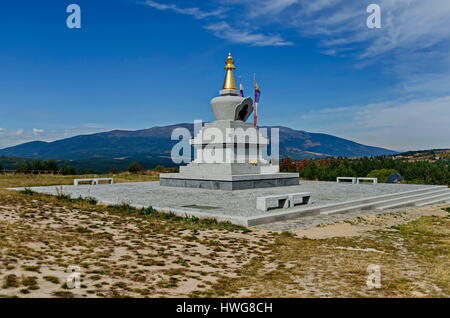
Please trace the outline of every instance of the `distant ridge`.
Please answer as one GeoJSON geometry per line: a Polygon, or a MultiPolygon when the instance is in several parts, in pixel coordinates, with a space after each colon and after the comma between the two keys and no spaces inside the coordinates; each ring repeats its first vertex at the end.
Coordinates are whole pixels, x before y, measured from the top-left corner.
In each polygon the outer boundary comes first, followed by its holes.
{"type": "MultiPolygon", "coordinates": [[[[59,159],[69,160],[92,159],[105,159],[150,156],[154,158],[169,158],[172,147],[177,141],[171,140],[171,134],[174,128],[183,127],[193,132],[193,124],[183,123],[179,124],[133,131],[117,130],[87,135],[81,135],[52,142],[34,141],[7,148],[0,149],[0,156],[16,157],[38,159],[59,159]]],[[[318,133],[312,133],[281,126],[276,126],[280,133],[280,157],[288,156],[294,159],[301,159],[325,157],[355,157],[389,155],[397,154],[398,152],[386,149],[364,145],[348,140],[330,135],[318,133]]]]}

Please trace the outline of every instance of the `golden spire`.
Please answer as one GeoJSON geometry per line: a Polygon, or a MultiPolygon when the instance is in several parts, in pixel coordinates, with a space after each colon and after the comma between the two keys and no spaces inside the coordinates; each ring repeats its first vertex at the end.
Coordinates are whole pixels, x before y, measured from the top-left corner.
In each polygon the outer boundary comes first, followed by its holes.
{"type": "Polygon", "coordinates": [[[226,90],[236,90],[236,86],[234,77],[233,72],[234,69],[236,69],[234,65],[234,61],[231,54],[230,52],[227,59],[225,62],[226,66],[225,67],[226,73],[226,77],[225,77],[223,89],[226,90]]]}

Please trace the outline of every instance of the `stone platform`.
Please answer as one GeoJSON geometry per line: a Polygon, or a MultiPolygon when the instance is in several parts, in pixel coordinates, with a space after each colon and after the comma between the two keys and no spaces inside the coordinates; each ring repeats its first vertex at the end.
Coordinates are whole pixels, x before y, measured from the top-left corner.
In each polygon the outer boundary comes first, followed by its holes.
{"type": "MultiPolygon", "coordinates": [[[[151,206],[163,212],[172,212],[181,216],[196,216],[200,218],[214,218],[220,221],[228,221],[232,223],[247,226],[264,225],[268,229],[276,222],[287,220],[302,220],[302,218],[324,218],[332,220],[335,216],[344,215],[351,211],[376,211],[380,204],[410,202],[412,197],[418,197],[418,199],[444,197],[450,201],[450,189],[440,186],[397,184],[348,184],[328,182],[301,181],[301,185],[282,187],[239,190],[233,191],[170,187],[160,186],[158,182],[120,183],[109,185],[96,185],[62,186],[63,193],[70,194],[73,198],[80,197],[94,197],[104,204],[111,204],[126,203],[138,207],[146,207],[151,206]],[[311,192],[311,204],[292,208],[271,210],[266,212],[256,209],[256,197],[292,193],[311,192]]],[[[33,191],[50,194],[57,194],[57,186],[48,186],[44,187],[32,187],[33,191]]],[[[21,190],[17,188],[12,190],[21,190]]]]}
{"type": "Polygon", "coordinates": [[[298,174],[294,173],[287,173],[244,175],[217,175],[213,177],[191,176],[184,174],[174,173],[172,174],[162,174],[160,181],[161,186],[175,187],[194,188],[220,190],[237,190],[263,188],[294,186],[299,184],[298,174]]]}

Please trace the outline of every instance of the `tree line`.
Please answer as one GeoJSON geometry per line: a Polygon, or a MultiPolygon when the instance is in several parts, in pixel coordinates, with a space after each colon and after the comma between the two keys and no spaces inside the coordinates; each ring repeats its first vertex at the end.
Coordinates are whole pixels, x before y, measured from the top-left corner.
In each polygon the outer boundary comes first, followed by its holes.
{"type": "MultiPolygon", "coordinates": [[[[290,172],[299,172],[301,178],[309,180],[335,181],[337,177],[353,177],[380,176],[384,179],[387,174],[396,172],[400,174],[407,183],[424,184],[435,184],[450,185],[450,160],[441,160],[434,162],[422,161],[412,162],[384,157],[342,158],[333,158],[302,160],[295,161],[288,157],[282,160],[280,164],[281,171],[290,172]]],[[[385,180],[380,180],[380,182],[385,182],[385,180]]]]}
{"type": "MultiPolygon", "coordinates": [[[[89,174],[95,174],[96,172],[92,169],[76,169],[70,165],[59,165],[57,161],[53,160],[32,160],[28,161],[24,161],[16,164],[15,172],[29,174],[59,174],[66,175],[89,174]]],[[[122,172],[127,171],[131,173],[143,173],[146,171],[139,162],[131,162],[126,170],[120,170],[114,167],[108,170],[111,173],[118,173],[122,172]]],[[[157,165],[151,170],[158,172],[177,172],[179,168],[175,167],[170,167],[168,168],[161,165],[157,165]]],[[[4,169],[0,163],[0,172],[4,171],[4,169]]]]}
{"type": "MultiPolygon", "coordinates": [[[[69,165],[65,165],[60,167],[55,160],[34,160],[30,161],[20,162],[16,167],[16,172],[21,173],[28,173],[32,174],[45,173],[56,173],[66,175],[72,175],[76,174],[75,169],[69,165]]],[[[0,172],[4,170],[0,164],[0,172]]]]}

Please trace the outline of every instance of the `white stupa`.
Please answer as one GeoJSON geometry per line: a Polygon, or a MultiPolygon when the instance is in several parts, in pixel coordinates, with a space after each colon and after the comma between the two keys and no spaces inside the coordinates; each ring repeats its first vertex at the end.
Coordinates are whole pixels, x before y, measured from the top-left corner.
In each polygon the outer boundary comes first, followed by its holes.
{"type": "Polygon", "coordinates": [[[211,99],[211,107],[214,115],[215,121],[206,124],[191,141],[195,152],[195,159],[186,166],[181,166],[179,173],[160,174],[160,185],[165,186],[234,190],[295,185],[299,184],[299,175],[295,173],[279,173],[278,158],[272,158],[267,155],[268,139],[262,132],[251,123],[245,123],[253,111],[253,100],[249,97],[245,98],[240,96],[239,92],[236,88],[233,72],[235,68],[232,57],[230,53],[225,63],[226,75],[223,88],[220,92],[220,96],[211,99]]]}

